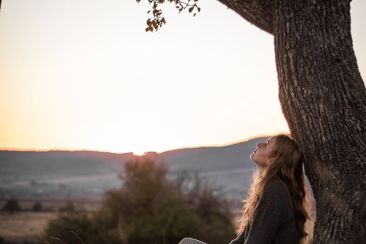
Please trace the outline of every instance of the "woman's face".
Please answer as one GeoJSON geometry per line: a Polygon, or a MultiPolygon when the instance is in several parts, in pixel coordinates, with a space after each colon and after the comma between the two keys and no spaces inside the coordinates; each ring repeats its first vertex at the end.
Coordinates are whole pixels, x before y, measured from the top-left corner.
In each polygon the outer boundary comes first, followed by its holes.
{"type": "Polygon", "coordinates": [[[255,150],[250,154],[250,159],[255,162],[258,166],[263,167],[265,167],[269,158],[271,152],[274,146],[276,138],[275,137],[275,136],[270,138],[264,143],[257,143],[256,146],[255,150]]]}

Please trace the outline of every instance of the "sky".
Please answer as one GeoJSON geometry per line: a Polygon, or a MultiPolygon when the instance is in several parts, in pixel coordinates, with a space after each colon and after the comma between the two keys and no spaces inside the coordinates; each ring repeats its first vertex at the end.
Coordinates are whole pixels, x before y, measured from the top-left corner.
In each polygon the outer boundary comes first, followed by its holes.
{"type": "MultiPolygon", "coordinates": [[[[247,140],[256,137],[290,132],[283,116],[278,98],[278,87],[272,36],[258,29],[215,0],[199,0],[201,12],[194,17],[188,13],[180,13],[169,3],[163,9],[167,24],[155,33],[145,32],[148,6],[144,1],[138,4],[135,0],[3,0],[0,18],[0,148],[10,150],[91,150],[115,152],[133,152],[138,155],[146,151],[164,151],[179,148],[206,146],[222,146],[247,140]]],[[[362,77],[366,78],[366,15],[366,1],[353,0],[351,4],[352,30],[355,51],[362,77]]]]}

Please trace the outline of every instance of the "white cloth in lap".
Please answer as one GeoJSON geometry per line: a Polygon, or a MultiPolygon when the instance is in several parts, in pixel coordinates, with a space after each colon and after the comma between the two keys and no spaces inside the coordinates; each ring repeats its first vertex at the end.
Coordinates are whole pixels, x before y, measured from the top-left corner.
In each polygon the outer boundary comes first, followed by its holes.
{"type": "Polygon", "coordinates": [[[185,238],[181,240],[178,244],[205,244],[207,243],[191,238],[185,238]]]}

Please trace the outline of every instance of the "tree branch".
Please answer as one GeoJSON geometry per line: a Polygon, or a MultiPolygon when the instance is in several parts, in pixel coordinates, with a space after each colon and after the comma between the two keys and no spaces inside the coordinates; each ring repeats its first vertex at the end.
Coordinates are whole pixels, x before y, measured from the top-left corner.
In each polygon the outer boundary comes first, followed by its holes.
{"type": "MultiPolygon", "coordinates": [[[[245,19],[259,28],[267,32],[268,33],[273,34],[273,23],[272,19],[274,7],[273,0],[217,0],[221,3],[238,14],[245,19]]],[[[200,7],[196,4],[200,1],[198,0],[146,0],[153,7],[147,12],[153,14],[153,17],[147,20],[147,26],[146,31],[155,31],[159,29],[162,25],[166,23],[164,16],[163,18],[162,10],[159,8],[161,4],[167,3],[171,3],[176,5],[176,7],[180,12],[184,10],[189,6],[188,10],[194,16],[200,11],[200,7]]],[[[137,3],[141,2],[141,0],[136,0],[137,3]]]]}
{"type": "Polygon", "coordinates": [[[270,34],[273,34],[273,23],[272,19],[273,13],[273,0],[217,0],[229,8],[254,25],[270,34]]]}

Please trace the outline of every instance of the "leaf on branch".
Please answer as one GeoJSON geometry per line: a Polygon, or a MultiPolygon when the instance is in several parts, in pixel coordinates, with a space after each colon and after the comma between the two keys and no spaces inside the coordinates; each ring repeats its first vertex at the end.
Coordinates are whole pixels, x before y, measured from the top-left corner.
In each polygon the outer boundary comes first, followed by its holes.
{"type": "Polygon", "coordinates": [[[158,25],[156,21],[154,20],[152,23],[153,27],[156,29],[158,29],[158,25]]]}
{"type": "MultiPolygon", "coordinates": [[[[152,14],[152,18],[149,18],[146,23],[147,23],[147,27],[145,29],[146,33],[148,31],[152,31],[157,30],[164,24],[166,24],[166,21],[164,17],[161,9],[159,9],[160,4],[163,4],[167,2],[170,3],[177,5],[175,7],[177,8],[179,13],[186,9],[187,7],[189,13],[193,13],[193,17],[197,15],[197,11],[200,13],[200,9],[197,5],[198,0],[188,0],[189,1],[181,0],[147,0],[148,3],[151,4],[151,9],[147,11],[148,14],[152,14]],[[198,10],[194,12],[195,8],[198,10]],[[193,2],[194,1],[194,4],[190,4],[193,2]]],[[[137,4],[141,2],[141,0],[136,0],[137,4]]]]}
{"type": "Polygon", "coordinates": [[[150,17],[147,21],[147,25],[150,26],[151,26],[152,23],[150,17]]]}
{"type": "Polygon", "coordinates": [[[146,32],[149,31],[153,32],[153,27],[151,26],[147,27],[145,30],[146,32]]]}

